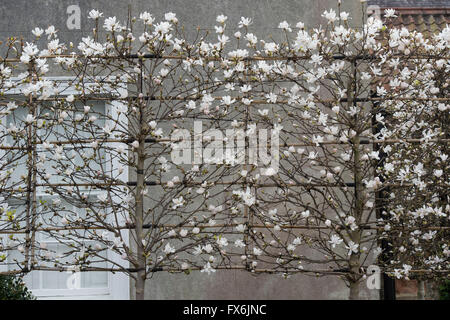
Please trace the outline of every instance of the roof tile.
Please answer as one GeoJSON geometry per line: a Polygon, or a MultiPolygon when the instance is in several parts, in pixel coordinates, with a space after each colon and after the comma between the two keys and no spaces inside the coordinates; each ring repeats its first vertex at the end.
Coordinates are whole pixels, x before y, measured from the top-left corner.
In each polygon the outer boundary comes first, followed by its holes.
{"type": "MultiPolygon", "coordinates": [[[[411,31],[415,30],[422,33],[426,36],[437,33],[444,28],[450,23],[450,5],[446,8],[412,7],[394,7],[396,10],[397,17],[389,20],[387,24],[394,27],[404,27],[411,31]]],[[[384,10],[381,11],[382,17],[384,17],[384,10]]],[[[389,1],[393,3],[398,3],[398,1],[389,1]]]]}

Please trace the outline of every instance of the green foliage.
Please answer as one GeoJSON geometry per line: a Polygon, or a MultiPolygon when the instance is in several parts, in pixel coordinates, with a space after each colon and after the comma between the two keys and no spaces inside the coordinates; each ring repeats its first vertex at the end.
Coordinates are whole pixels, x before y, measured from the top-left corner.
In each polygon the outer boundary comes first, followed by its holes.
{"type": "Polygon", "coordinates": [[[440,299],[443,300],[450,300],[450,280],[446,280],[441,284],[439,289],[440,295],[440,299]]]}
{"type": "Polygon", "coordinates": [[[0,300],[34,300],[35,298],[28,289],[23,282],[22,278],[17,276],[9,275],[0,275],[0,300]]]}

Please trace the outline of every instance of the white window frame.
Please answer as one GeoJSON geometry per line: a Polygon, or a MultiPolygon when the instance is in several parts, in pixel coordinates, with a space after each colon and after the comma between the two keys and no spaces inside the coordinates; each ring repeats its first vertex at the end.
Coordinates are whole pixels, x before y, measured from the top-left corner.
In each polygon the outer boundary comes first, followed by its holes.
{"type": "MultiPolygon", "coordinates": [[[[45,300],[49,299],[54,300],[76,300],[80,299],[99,300],[130,300],[130,279],[124,272],[108,272],[108,287],[102,288],[61,289],[40,289],[30,290],[36,298],[45,300]]],[[[45,80],[58,81],[63,85],[64,91],[60,95],[67,96],[72,94],[75,95],[80,94],[73,88],[68,86],[69,81],[73,81],[74,77],[62,77],[46,77],[45,80]]],[[[118,114],[118,107],[120,103],[117,101],[105,101],[105,112],[114,119],[125,116],[118,114]]],[[[108,249],[107,254],[109,259],[125,268],[129,267],[129,262],[124,260],[117,254],[108,249]]],[[[20,86],[5,91],[6,95],[20,95],[21,91],[20,86]]],[[[127,182],[129,176],[127,167],[118,177],[123,181],[127,182]]],[[[125,243],[129,243],[129,232],[123,229],[122,233],[125,243]]],[[[48,198],[48,194],[39,191],[39,187],[36,196],[48,198]]],[[[0,271],[7,271],[7,265],[0,265],[0,271]]],[[[111,161],[111,166],[118,165],[117,160],[115,159],[111,161]]],[[[7,116],[0,117],[0,120],[5,121],[7,116]]],[[[108,262],[107,267],[112,268],[113,264],[108,262]]],[[[31,272],[40,272],[40,278],[43,271],[36,270],[31,272]]],[[[5,150],[0,150],[0,154],[4,154],[5,150]]],[[[122,122],[125,123],[126,119],[122,117],[122,122]]],[[[18,81],[18,79],[11,78],[12,81],[18,81]]],[[[125,220],[120,222],[125,224],[125,220]]],[[[105,88],[104,93],[108,92],[105,88]]],[[[46,242],[53,243],[51,240],[46,242]]],[[[115,199],[119,201],[122,199],[115,199]]],[[[59,243],[57,240],[55,243],[59,243]]]]}

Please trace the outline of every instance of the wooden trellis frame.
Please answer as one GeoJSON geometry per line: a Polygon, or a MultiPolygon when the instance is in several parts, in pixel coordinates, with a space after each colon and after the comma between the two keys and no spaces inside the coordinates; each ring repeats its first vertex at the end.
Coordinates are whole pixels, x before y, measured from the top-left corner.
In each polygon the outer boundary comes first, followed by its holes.
{"type": "MultiPolygon", "coordinates": [[[[64,268],[55,268],[34,266],[30,269],[31,261],[34,255],[32,243],[35,232],[42,231],[57,231],[69,229],[78,229],[82,230],[91,229],[105,229],[101,226],[86,226],[63,228],[35,228],[30,222],[36,215],[36,187],[69,186],[81,185],[93,187],[110,186],[115,183],[79,184],[41,184],[36,182],[36,176],[31,174],[28,178],[27,189],[15,190],[19,192],[27,192],[27,212],[26,217],[28,226],[23,230],[0,230],[0,234],[22,233],[27,235],[26,244],[26,266],[22,269],[11,273],[23,273],[31,270],[54,271],[64,271],[64,268]]],[[[100,97],[96,95],[83,95],[81,99],[103,101],[130,101],[136,99],[140,99],[166,102],[199,100],[202,96],[184,97],[147,96],[122,98],[116,97],[100,97]]],[[[0,146],[0,150],[20,150],[29,152],[27,163],[31,173],[35,164],[36,147],[44,142],[38,140],[31,130],[26,141],[26,146],[0,146]]],[[[286,273],[336,274],[341,275],[350,271],[336,270],[305,270],[276,268],[278,269],[252,269],[256,273],[286,273]]],[[[351,100],[355,104],[360,102],[401,101],[437,101],[448,102],[450,98],[413,98],[398,97],[384,98],[368,97],[351,100]]],[[[160,55],[139,55],[94,57],[98,59],[145,59],[171,59],[176,60],[193,59],[192,57],[178,56],[161,56],[160,55]]],[[[255,61],[286,61],[305,60],[311,58],[307,56],[283,57],[274,57],[254,56],[254,57],[239,59],[246,62],[255,61]]],[[[422,143],[423,139],[412,139],[361,140],[360,144],[373,145],[403,143],[422,143]]],[[[256,188],[281,186],[277,184],[253,184],[241,178],[242,182],[216,182],[217,185],[231,185],[240,184],[244,187],[249,186],[256,188]]],[[[375,60],[379,58],[372,56],[363,56],[349,57],[341,55],[333,55],[331,59],[354,61],[359,60],[375,60]]],[[[84,144],[93,143],[93,139],[85,140],[50,141],[52,145],[84,144]]],[[[409,59],[450,59],[447,57],[426,55],[412,56],[400,56],[409,59]]],[[[247,233],[254,228],[266,228],[267,225],[253,224],[250,215],[248,214],[247,233]]],[[[316,102],[323,104],[341,102],[348,102],[348,98],[316,100],[316,102]]],[[[103,139],[101,143],[131,143],[132,139],[103,139]]],[[[51,55],[41,57],[46,59],[63,58],[84,58],[80,56],[68,55],[51,55]]],[[[300,143],[286,144],[279,145],[284,148],[306,146],[317,146],[312,143],[300,143]]],[[[321,229],[317,227],[302,225],[289,225],[281,228],[302,229],[321,229]]],[[[141,141],[145,143],[165,143],[173,140],[152,138],[141,141]]],[[[82,268],[81,271],[119,271],[119,269],[97,268],[82,268]]],[[[263,104],[266,105],[271,104],[264,100],[256,100],[246,107],[248,116],[248,108],[263,104]]],[[[320,145],[335,145],[350,144],[349,142],[333,141],[319,142],[320,145]]],[[[216,269],[237,270],[248,270],[247,266],[220,267],[216,269]]],[[[427,226],[427,230],[449,230],[450,227],[427,226]]],[[[164,184],[156,181],[144,181],[145,186],[156,186],[164,184]]],[[[428,139],[427,142],[434,142],[449,143],[450,139],[428,139]]],[[[221,58],[213,57],[201,57],[201,59],[209,61],[221,61],[221,58]]],[[[362,228],[370,230],[381,230],[382,227],[368,225],[362,228]]],[[[19,59],[0,59],[0,62],[7,63],[19,62],[19,59]]],[[[291,184],[287,183],[282,187],[299,186],[314,186],[311,184],[291,184]]],[[[407,187],[412,184],[389,184],[388,187],[407,187]]],[[[428,273],[430,270],[410,270],[411,273],[428,273]]],[[[180,270],[162,268],[154,271],[162,271],[175,272],[180,270]]],[[[130,229],[135,226],[117,226],[118,229],[130,229]]],[[[201,228],[217,228],[226,225],[209,226],[205,225],[201,228]]],[[[50,98],[46,101],[54,101],[65,100],[61,98],[50,98]]],[[[173,228],[177,225],[164,225],[156,227],[173,228]]],[[[29,105],[34,105],[34,99],[30,97],[29,105]]],[[[449,273],[450,270],[439,270],[440,273],[449,273]]],[[[137,185],[137,182],[130,182],[126,185],[137,185]]],[[[144,226],[142,228],[152,228],[156,225],[144,226]]],[[[353,183],[349,183],[345,186],[354,187],[353,183]]],[[[285,103],[288,101],[280,101],[274,104],[285,103]]],[[[243,97],[233,97],[240,101],[243,97]]],[[[34,126],[28,128],[33,131],[34,126]]],[[[171,118],[166,121],[177,119],[171,118]]],[[[232,224],[226,226],[237,226],[232,224]]]]}

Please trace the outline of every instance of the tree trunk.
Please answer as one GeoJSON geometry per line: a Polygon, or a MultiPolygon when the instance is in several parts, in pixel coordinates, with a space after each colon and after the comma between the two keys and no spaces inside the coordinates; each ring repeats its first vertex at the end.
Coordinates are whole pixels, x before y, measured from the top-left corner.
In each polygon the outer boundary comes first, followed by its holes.
{"type": "Polygon", "coordinates": [[[142,193],[145,187],[144,172],[144,166],[145,158],[143,154],[144,152],[144,147],[143,145],[144,141],[140,141],[140,145],[138,149],[137,183],[136,196],[135,229],[136,234],[137,258],[137,267],[138,269],[136,283],[136,300],[143,300],[145,291],[145,280],[146,276],[145,271],[146,265],[145,250],[143,242],[144,238],[143,234],[144,230],[143,226],[144,222],[144,198],[142,193]]]}
{"type": "Polygon", "coordinates": [[[350,288],[349,299],[352,300],[359,300],[359,281],[352,281],[354,282],[350,282],[350,288]]]}
{"type": "Polygon", "coordinates": [[[418,288],[417,295],[417,299],[420,300],[425,300],[425,281],[422,280],[418,280],[417,283],[418,288]]]}
{"type": "Polygon", "coordinates": [[[139,271],[137,274],[137,279],[135,285],[135,299],[138,300],[144,300],[145,296],[145,271],[139,271]]]}

